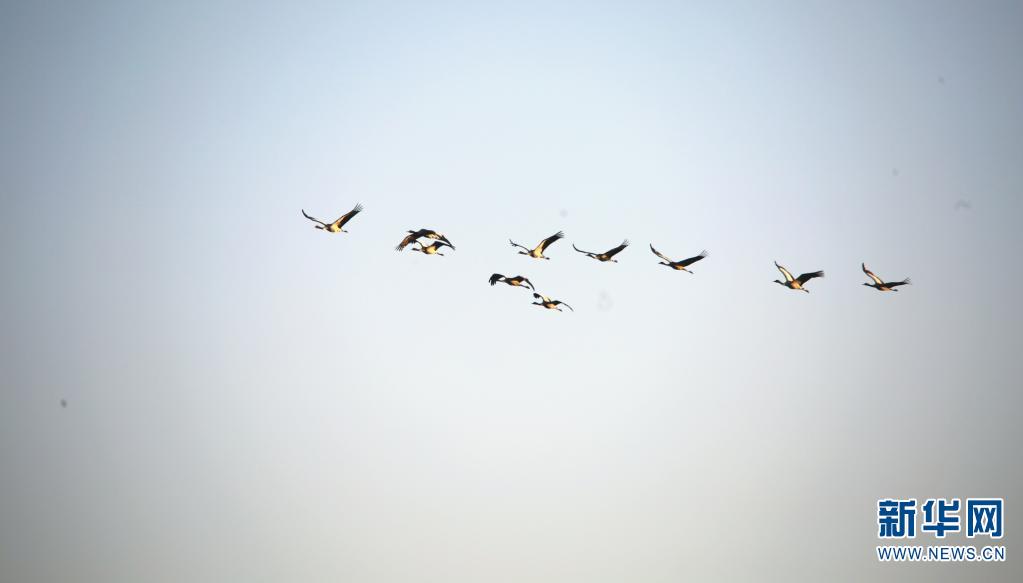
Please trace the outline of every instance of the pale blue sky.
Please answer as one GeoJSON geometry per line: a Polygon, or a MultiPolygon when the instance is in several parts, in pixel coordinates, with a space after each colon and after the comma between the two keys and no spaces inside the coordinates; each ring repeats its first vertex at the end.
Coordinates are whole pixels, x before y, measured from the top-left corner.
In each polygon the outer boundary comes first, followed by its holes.
{"type": "Polygon", "coordinates": [[[16,581],[676,581],[684,579],[1020,580],[1014,509],[1023,486],[1020,425],[1020,219],[1023,214],[1023,5],[1017,2],[552,3],[323,3],[289,6],[243,3],[3,3],[0,7],[0,207],[3,211],[0,380],[0,579],[16,581]],[[1005,496],[1007,565],[879,565],[874,557],[876,499],[889,496],[1005,496]],[[445,258],[392,251],[406,228],[441,230],[458,247],[445,258]],[[531,306],[528,291],[485,283],[492,272],[523,274],[577,311],[557,314],[531,306]],[[826,270],[805,295],[777,287],[773,259],[796,271],[826,270]],[[358,202],[367,207],[340,236],[316,232],[298,211],[332,219],[358,202]],[[517,255],[506,240],[531,244],[561,229],[568,235],[540,262],[517,255]],[[914,278],[898,295],[863,288],[861,260],[886,279],[914,278]],[[693,275],[666,270],[646,246],[678,258],[710,250],[693,275]],[[617,264],[599,264],[570,250],[608,248],[632,240],[617,264]]]}

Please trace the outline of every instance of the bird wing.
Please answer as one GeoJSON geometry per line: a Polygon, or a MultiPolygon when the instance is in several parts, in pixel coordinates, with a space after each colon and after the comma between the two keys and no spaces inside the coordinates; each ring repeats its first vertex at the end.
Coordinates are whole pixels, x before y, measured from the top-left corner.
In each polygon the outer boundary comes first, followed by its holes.
{"type": "Polygon", "coordinates": [[[396,246],[395,251],[401,251],[407,246],[418,239],[420,237],[424,235],[424,230],[420,229],[419,231],[408,231],[409,234],[396,246]]]}
{"type": "Polygon", "coordinates": [[[592,257],[593,256],[596,254],[594,253],[582,250],[578,248],[573,244],[572,246],[574,250],[592,257]]]}
{"type": "Polygon", "coordinates": [[[523,283],[528,284],[529,289],[534,290],[535,292],[535,288],[529,279],[525,277],[520,275],[521,276],[516,276],[516,279],[520,279],[523,283]]]}
{"type": "Polygon", "coordinates": [[[875,284],[880,285],[884,285],[884,282],[877,276],[872,271],[868,270],[864,262],[861,265],[863,271],[867,276],[873,280],[875,284]]]}
{"type": "Polygon", "coordinates": [[[658,251],[650,244],[650,248],[653,253],[665,261],[669,263],[673,262],[670,258],[658,251]]]}
{"type": "Polygon", "coordinates": [[[302,213],[304,217],[312,221],[321,224],[319,225],[327,226],[327,224],[320,220],[313,217],[309,215],[302,208],[302,213]]]}
{"type": "Polygon", "coordinates": [[[543,302],[547,303],[551,300],[546,296],[539,294],[534,291],[533,296],[535,299],[539,299],[543,302]]]}
{"type": "Polygon", "coordinates": [[[425,236],[431,239],[442,241],[454,250],[453,244],[443,235],[433,230],[423,229],[425,236]]]}
{"type": "Polygon", "coordinates": [[[801,285],[812,279],[817,278],[821,278],[825,276],[824,271],[815,271],[817,272],[805,273],[800,275],[797,280],[801,285]]]}
{"type": "Polygon", "coordinates": [[[683,260],[679,262],[684,268],[706,257],[709,253],[704,249],[700,254],[683,260]]]}
{"type": "Polygon", "coordinates": [[[497,282],[501,281],[504,277],[503,275],[496,273],[495,273],[490,276],[489,281],[491,286],[494,286],[497,282]]]}
{"type": "Polygon", "coordinates": [[[522,249],[526,251],[527,252],[532,251],[523,245],[516,243],[513,241],[509,239],[510,244],[514,247],[517,247],[522,249]]]}
{"type": "Polygon", "coordinates": [[[333,225],[339,228],[343,227],[348,221],[364,209],[361,204],[357,204],[353,209],[336,220],[333,225]]]}
{"type": "Polygon", "coordinates": [[[549,246],[558,240],[564,237],[564,232],[560,231],[555,234],[543,240],[537,247],[540,253],[542,253],[549,246]]]}
{"type": "Polygon", "coordinates": [[[784,267],[780,265],[775,261],[775,265],[778,270],[782,273],[788,283],[795,279],[789,271],[784,267]]]}
{"type": "Polygon", "coordinates": [[[552,302],[555,305],[562,305],[568,308],[572,311],[574,312],[574,310],[571,306],[566,303],[559,300],[556,300],[552,302]]]}
{"type": "Polygon", "coordinates": [[[911,279],[907,277],[904,281],[896,282],[885,283],[884,286],[892,288],[903,285],[908,285],[912,284],[911,279]]]}
{"type": "Polygon", "coordinates": [[[610,258],[617,254],[626,248],[630,244],[629,240],[625,239],[620,245],[605,252],[604,255],[610,258]]]}

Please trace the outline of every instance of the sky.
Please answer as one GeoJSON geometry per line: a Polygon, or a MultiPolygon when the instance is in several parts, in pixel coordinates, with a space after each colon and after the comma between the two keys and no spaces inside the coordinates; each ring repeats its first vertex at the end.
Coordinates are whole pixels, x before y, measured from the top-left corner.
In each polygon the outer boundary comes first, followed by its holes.
{"type": "MultiPolygon", "coordinates": [[[[1020,270],[1014,268],[1023,244],[1023,4],[1016,2],[522,2],[127,3],[3,2],[0,6],[0,267],[0,579],[23,582],[216,581],[572,581],[785,580],[1019,581],[1015,508],[1023,491],[1020,270]],[[1006,564],[881,564],[876,560],[878,498],[1005,497],[1006,564]],[[392,250],[409,228],[443,232],[458,248],[439,258],[392,250]],[[493,272],[530,277],[540,291],[576,308],[562,313],[537,308],[526,290],[486,283],[493,272]],[[797,273],[824,269],[807,294],[780,288],[773,260],[797,273]],[[337,236],[315,230],[299,211],[332,220],[360,202],[366,208],[337,236]],[[541,262],[516,254],[507,239],[530,245],[560,230],[566,233],[541,262]],[[886,294],[863,287],[862,261],[887,281],[911,277],[914,284],[886,294]],[[676,259],[710,251],[689,275],[659,266],[648,244],[676,259]],[[627,238],[633,243],[612,263],[598,263],[570,249],[607,250],[627,238]]],[[[947,544],[986,544],[951,534],[947,544]]]]}

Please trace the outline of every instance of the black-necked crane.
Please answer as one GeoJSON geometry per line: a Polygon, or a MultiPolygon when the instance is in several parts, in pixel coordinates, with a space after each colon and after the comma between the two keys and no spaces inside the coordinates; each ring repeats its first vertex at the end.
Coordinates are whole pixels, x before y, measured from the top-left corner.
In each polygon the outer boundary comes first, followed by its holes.
{"type": "Polygon", "coordinates": [[[555,234],[543,240],[534,248],[530,249],[513,241],[509,240],[512,246],[521,248],[523,250],[518,252],[520,254],[526,255],[533,258],[542,259],[550,259],[543,255],[544,250],[558,240],[564,237],[564,233],[560,231],[555,234]]]}
{"type": "Polygon", "coordinates": [[[564,306],[574,311],[569,305],[559,300],[553,300],[544,295],[534,292],[533,295],[534,298],[540,300],[539,302],[534,302],[531,304],[541,306],[547,309],[562,311],[558,306],[564,306]]]}
{"type": "Polygon", "coordinates": [[[401,251],[411,243],[423,237],[433,240],[442,241],[453,249],[455,248],[445,236],[433,230],[424,228],[415,231],[411,230],[407,231],[408,235],[396,246],[395,251],[401,251]]]}
{"type": "Polygon", "coordinates": [[[349,232],[342,227],[356,215],[363,210],[362,204],[357,204],[354,208],[331,223],[324,222],[309,215],[302,208],[302,213],[304,217],[317,224],[313,227],[330,233],[349,232]]]}
{"type": "Polygon", "coordinates": [[[454,249],[451,245],[439,240],[435,241],[429,245],[425,245],[420,241],[417,240],[413,243],[419,247],[412,247],[413,251],[421,252],[427,255],[435,255],[444,256],[444,254],[439,252],[445,245],[454,249]]]}
{"type": "Polygon", "coordinates": [[[573,249],[580,253],[584,254],[591,258],[595,259],[602,262],[619,262],[613,257],[629,246],[630,242],[626,239],[618,246],[602,253],[597,253],[585,251],[578,248],[573,244],[573,249]]]}
{"type": "Polygon", "coordinates": [[[885,282],[866,267],[864,262],[861,266],[863,271],[869,278],[873,280],[873,283],[863,283],[862,285],[874,288],[880,291],[891,291],[895,292],[900,291],[895,287],[911,284],[911,280],[908,277],[901,281],[893,282],[885,282]]]}
{"type": "Polygon", "coordinates": [[[784,267],[780,265],[775,261],[774,263],[776,267],[785,277],[785,281],[778,280],[774,280],[774,282],[794,290],[799,290],[809,293],[809,290],[805,289],[805,284],[810,280],[816,278],[825,277],[824,271],[819,271],[801,274],[799,277],[793,277],[791,273],[784,267]]]}
{"type": "Polygon", "coordinates": [[[501,274],[495,273],[489,277],[490,286],[494,286],[498,282],[503,282],[511,286],[522,286],[532,290],[535,292],[535,288],[527,277],[519,275],[512,277],[507,277],[501,274]]]}
{"type": "Polygon", "coordinates": [[[650,248],[653,253],[664,261],[658,263],[664,265],[676,270],[681,270],[693,274],[693,272],[686,268],[690,265],[707,257],[708,253],[705,249],[698,255],[677,261],[674,261],[654,248],[652,244],[650,244],[650,248]]]}

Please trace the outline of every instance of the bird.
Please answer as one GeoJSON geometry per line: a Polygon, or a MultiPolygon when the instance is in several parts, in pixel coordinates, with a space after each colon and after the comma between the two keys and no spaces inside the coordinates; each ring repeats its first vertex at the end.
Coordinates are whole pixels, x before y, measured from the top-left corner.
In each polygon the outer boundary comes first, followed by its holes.
{"type": "Polygon", "coordinates": [[[535,292],[535,288],[528,278],[520,275],[510,278],[498,273],[493,273],[489,279],[490,285],[493,286],[498,282],[503,282],[511,286],[522,286],[532,290],[535,292]]]}
{"type": "Polygon", "coordinates": [[[626,239],[618,246],[603,253],[595,253],[586,251],[579,249],[573,244],[573,249],[590,257],[602,262],[612,261],[613,262],[619,262],[613,258],[614,256],[626,248],[631,243],[626,239]]]}
{"type": "Polygon", "coordinates": [[[564,237],[564,233],[560,231],[555,234],[541,241],[535,248],[531,250],[524,246],[516,243],[509,239],[509,241],[513,247],[518,247],[523,250],[518,252],[518,253],[538,259],[548,259],[550,258],[543,255],[545,249],[558,240],[564,237]]]}
{"type": "Polygon", "coordinates": [[[562,311],[558,306],[562,305],[574,312],[574,310],[567,304],[559,300],[552,300],[548,297],[535,292],[534,291],[533,298],[541,300],[538,302],[534,302],[531,304],[541,306],[547,309],[562,311]]]}
{"type": "Polygon", "coordinates": [[[423,228],[415,231],[411,230],[407,231],[408,235],[396,246],[395,251],[402,251],[405,247],[423,237],[430,239],[444,242],[453,249],[456,249],[445,236],[433,230],[423,228]]]}
{"type": "Polygon", "coordinates": [[[898,286],[911,284],[911,280],[908,277],[901,281],[895,282],[884,282],[875,274],[872,271],[868,270],[864,262],[861,266],[863,271],[869,278],[873,280],[873,283],[863,283],[862,285],[874,288],[880,291],[891,291],[896,292],[900,290],[894,289],[898,286]]]}
{"type": "Polygon", "coordinates": [[[825,276],[824,271],[819,271],[801,274],[798,278],[794,278],[790,272],[784,267],[780,265],[775,261],[774,263],[777,269],[782,273],[785,278],[785,282],[778,280],[774,280],[774,282],[794,290],[799,290],[808,293],[810,291],[802,287],[810,280],[816,278],[825,276]]]}
{"type": "Polygon", "coordinates": [[[435,255],[444,256],[444,254],[439,252],[445,245],[454,249],[450,244],[438,240],[429,245],[425,245],[418,240],[413,243],[419,247],[413,247],[411,250],[421,252],[427,255],[435,255]]]}
{"type": "Polygon", "coordinates": [[[663,260],[659,264],[668,266],[676,270],[681,270],[693,274],[693,272],[687,269],[688,266],[708,256],[708,252],[704,249],[701,253],[695,256],[678,261],[674,261],[658,251],[650,243],[650,248],[652,252],[663,260]]]}
{"type": "Polygon", "coordinates": [[[353,209],[331,223],[326,223],[309,215],[302,209],[303,216],[317,224],[313,227],[330,233],[349,232],[342,227],[356,215],[363,210],[362,204],[357,204],[353,209]]]}

